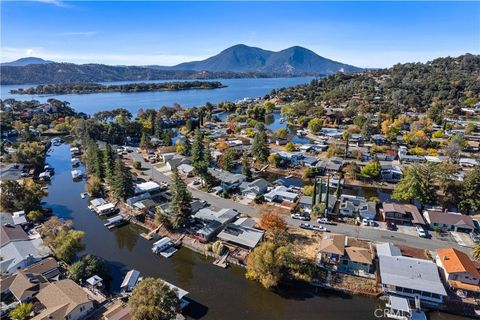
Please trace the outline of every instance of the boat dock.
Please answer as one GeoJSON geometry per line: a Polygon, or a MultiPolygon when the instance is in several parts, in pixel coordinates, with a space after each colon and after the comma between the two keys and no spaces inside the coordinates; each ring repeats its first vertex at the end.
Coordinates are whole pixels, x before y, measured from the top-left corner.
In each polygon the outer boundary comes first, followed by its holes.
{"type": "Polygon", "coordinates": [[[109,229],[110,229],[121,226],[127,223],[128,221],[123,216],[119,215],[118,215],[111,218],[107,219],[107,222],[103,225],[109,229]]]}
{"type": "Polygon", "coordinates": [[[227,260],[229,253],[229,251],[222,256],[216,259],[213,263],[215,265],[223,268],[227,268],[229,264],[227,261],[227,260]]]}

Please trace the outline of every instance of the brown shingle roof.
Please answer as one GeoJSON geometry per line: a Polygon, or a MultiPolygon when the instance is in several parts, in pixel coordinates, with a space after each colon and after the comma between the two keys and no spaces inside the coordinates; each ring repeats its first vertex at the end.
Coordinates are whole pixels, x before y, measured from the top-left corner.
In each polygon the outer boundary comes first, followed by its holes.
{"type": "Polygon", "coordinates": [[[91,301],[85,291],[73,281],[69,279],[66,279],[51,283],[40,291],[35,297],[48,309],[42,312],[43,316],[39,315],[33,319],[42,319],[46,316],[51,315],[54,313],[58,314],[55,318],[63,319],[67,315],[71,313],[76,307],[91,301]]]}
{"type": "Polygon", "coordinates": [[[28,240],[28,237],[24,230],[19,226],[3,225],[5,226],[1,226],[0,231],[0,246],[2,247],[12,241],[24,240],[28,240]]]}
{"type": "Polygon", "coordinates": [[[319,251],[322,253],[329,253],[334,254],[343,255],[345,250],[345,242],[346,236],[341,234],[329,234],[324,236],[320,242],[319,251]]]}
{"type": "Polygon", "coordinates": [[[469,216],[464,215],[460,214],[450,213],[438,211],[428,210],[428,214],[429,220],[433,223],[449,225],[467,225],[473,228],[474,228],[473,219],[469,216]]]}
{"type": "Polygon", "coordinates": [[[350,260],[356,262],[370,264],[372,264],[373,259],[371,251],[369,249],[357,247],[347,247],[346,249],[345,247],[345,252],[349,259],[350,260]]]}

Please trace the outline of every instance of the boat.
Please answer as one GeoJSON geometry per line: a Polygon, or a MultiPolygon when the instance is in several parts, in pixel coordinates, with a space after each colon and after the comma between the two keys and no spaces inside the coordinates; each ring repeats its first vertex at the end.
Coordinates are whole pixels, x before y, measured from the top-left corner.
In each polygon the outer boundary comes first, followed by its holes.
{"type": "Polygon", "coordinates": [[[73,179],[81,179],[83,176],[83,174],[81,170],[72,170],[71,173],[73,179]]]}
{"type": "Polygon", "coordinates": [[[80,194],[81,198],[84,199],[85,199],[88,194],[85,192],[84,192],[80,194]]]}
{"type": "Polygon", "coordinates": [[[160,254],[166,258],[168,258],[174,254],[177,250],[174,246],[174,244],[172,240],[168,237],[164,237],[152,244],[152,252],[155,254],[160,254]]]}
{"type": "Polygon", "coordinates": [[[301,137],[303,137],[307,135],[307,133],[303,130],[297,130],[297,135],[301,137]]]}
{"type": "Polygon", "coordinates": [[[282,123],[283,123],[287,120],[285,118],[281,117],[280,119],[279,117],[279,122],[282,123]]]}
{"type": "Polygon", "coordinates": [[[119,227],[127,223],[127,221],[123,216],[119,215],[118,215],[111,218],[107,219],[107,222],[103,225],[109,229],[116,228],[114,227],[119,227]]]}
{"type": "Polygon", "coordinates": [[[427,320],[425,313],[420,309],[420,303],[417,297],[415,301],[416,306],[415,310],[411,308],[408,299],[401,297],[393,296],[389,296],[389,299],[386,305],[387,309],[386,308],[385,316],[390,319],[403,320],[427,320]]]}

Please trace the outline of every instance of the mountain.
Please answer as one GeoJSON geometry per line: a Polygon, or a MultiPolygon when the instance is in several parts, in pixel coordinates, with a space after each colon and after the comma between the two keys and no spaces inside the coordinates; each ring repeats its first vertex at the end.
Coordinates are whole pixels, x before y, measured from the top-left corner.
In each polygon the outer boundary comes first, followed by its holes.
{"type": "Polygon", "coordinates": [[[249,72],[259,72],[276,73],[296,75],[304,74],[319,75],[326,75],[333,74],[340,71],[345,72],[357,72],[364,71],[364,69],[338,62],[319,56],[314,52],[305,48],[297,46],[291,47],[278,52],[270,51],[255,47],[251,47],[241,44],[226,49],[214,56],[202,61],[197,61],[184,63],[168,68],[175,70],[216,71],[249,72]]]}
{"type": "Polygon", "coordinates": [[[21,58],[17,60],[10,62],[0,64],[3,66],[25,66],[33,64],[46,64],[53,63],[53,61],[50,61],[35,57],[24,57],[26,58],[21,58]]]}

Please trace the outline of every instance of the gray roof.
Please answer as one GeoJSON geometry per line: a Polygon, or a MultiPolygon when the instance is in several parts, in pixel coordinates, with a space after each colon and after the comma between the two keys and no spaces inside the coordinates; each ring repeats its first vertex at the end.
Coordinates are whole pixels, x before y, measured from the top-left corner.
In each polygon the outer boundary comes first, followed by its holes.
{"type": "Polygon", "coordinates": [[[0,224],[1,226],[8,225],[14,225],[15,223],[13,219],[13,217],[10,213],[6,212],[0,212],[0,224]]]}
{"type": "Polygon", "coordinates": [[[377,255],[379,256],[383,255],[388,256],[402,256],[400,249],[391,243],[382,243],[376,245],[377,255]]]}
{"type": "Polygon", "coordinates": [[[239,213],[232,209],[222,209],[218,211],[214,211],[208,208],[203,208],[193,215],[194,218],[199,219],[206,221],[217,221],[223,224],[234,219],[238,214],[239,213]]]}
{"type": "Polygon", "coordinates": [[[305,196],[305,195],[300,197],[299,203],[305,205],[311,205],[312,203],[312,196],[305,196]]]}
{"type": "Polygon", "coordinates": [[[17,180],[21,178],[21,175],[26,167],[27,166],[23,164],[13,163],[12,164],[8,164],[0,167],[0,180],[2,181],[13,180],[17,180]]]}
{"type": "Polygon", "coordinates": [[[228,224],[218,235],[217,237],[222,240],[238,244],[249,248],[253,248],[263,239],[264,232],[256,229],[234,224],[228,224]]]}
{"type": "Polygon", "coordinates": [[[2,226],[1,225],[0,234],[0,246],[2,247],[12,241],[15,241],[28,240],[28,237],[24,230],[19,226],[6,225],[2,226]]]}
{"type": "Polygon", "coordinates": [[[216,178],[217,179],[224,183],[231,184],[236,183],[241,180],[245,180],[245,176],[241,174],[234,174],[228,171],[211,168],[208,169],[208,170],[210,174],[216,178]]]}
{"type": "Polygon", "coordinates": [[[431,261],[401,256],[391,256],[379,255],[379,262],[381,283],[385,285],[391,285],[420,291],[433,293],[444,296],[447,295],[444,287],[440,278],[436,264],[431,261]]]}
{"type": "MultiPolygon", "coordinates": [[[[1,259],[0,264],[2,272],[6,272],[19,263],[24,260],[33,258],[34,259],[40,259],[46,257],[51,253],[49,249],[43,245],[43,241],[39,238],[34,240],[20,241],[14,241],[7,244],[1,248],[1,259]]],[[[33,263],[37,261],[32,261],[29,263],[33,263]]]]}

